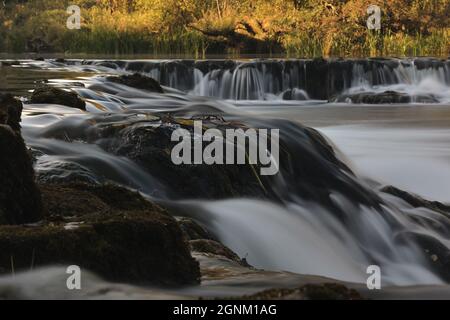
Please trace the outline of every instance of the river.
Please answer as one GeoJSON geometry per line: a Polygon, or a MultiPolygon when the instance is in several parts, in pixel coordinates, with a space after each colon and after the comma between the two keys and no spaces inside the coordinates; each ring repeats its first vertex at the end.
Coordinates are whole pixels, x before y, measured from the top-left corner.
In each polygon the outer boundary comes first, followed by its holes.
{"type": "MultiPolygon", "coordinates": [[[[21,60],[19,65],[0,68],[0,90],[25,96],[39,81],[74,90],[87,101],[87,112],[56,105],[24,105],[23,134],[27,143],[38,155],[35,167],[40,179],[61,180],[71,176],[82,176],[91,182],[113,181],[137,190],[153,200],[162,202],[199,221],[225,244],[256,267],[267,270],[322,276],[357,283],[365,283],[367,266],[376,262],[383,270],[383,283],[387,285],[443,285],[447,281],[429,265],[417,243],[405,243],[402,237],[411,234],[429,236],[450,251],[450,239],[447,233],[429,225],[450,226],[449,218],[425,208],[413,208],[400,199],[380,191],[383,186],[391,185],[431,200],[450,203],[450,60],[424,59],[370,59],[338,60],[328,63],[306,60],[259,59],[255,60],[89,60],[44,61],[21,60]],[[279,118],[315,128],[326,137],[342,161],[355,172],[356,177],[342,182],[343,186],[362,188],[369,198],[381,197],[383,205],[377,209],[365,204],[326,181],[323,186],[333,203],[331,207],[291,186],[293,177],[286,174],[271,186],[283,201],[277,202],[240,196],[223,199],[202,199],[201,194],[191,198],[174,196],[173,181],[166,181],[128,158],[105,151],[101,139],[84,139],[91,129],[86,126],[87,119],[93,123],[106,115],[119,114],[127,117],[111,121],[134,123],[136,117],[145,123],[148,116],[156,112],[180,112],[184,114],[219,115],[233,119],[252,118],[255,123],[278,128],[290,146],[289,155],[304,151],[303,146],[296,144],[298,131],[283,123],[277,127],[279,118]],[[157,94],[106,82],[105,76],[138,72],[155,78],[164,86],[166,94],[157,94]],[[362,95],[375,96],[391,92],[396,103],[357,101],[362,95]]],[[[315,180],[311,193],[317,188],[315,180]]],[[[306,179],[302,188],[308,188],[306,179]]]]}

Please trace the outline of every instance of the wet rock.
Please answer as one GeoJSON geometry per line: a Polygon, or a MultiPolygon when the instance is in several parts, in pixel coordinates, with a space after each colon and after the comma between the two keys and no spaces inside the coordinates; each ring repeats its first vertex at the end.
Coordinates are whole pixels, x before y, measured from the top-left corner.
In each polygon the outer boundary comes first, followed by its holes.
{"type": "Polygon", "coordinates": [[[194,64],[194,67],[199,70],[204,74],[206,74],[211,71],[214,70],[225,69],[223,70],[229,69],[233,69],[237,66],[236,61],[232,60],[196,60],[194,64]]]}
{"type": "Polygon", "coordinates": [[[19,224],[35,222],[41,219],[42,210],[41,195],[35,184],[34,175],[31,158],[26,148],[24,141],[18,132],[12,130],[10,126],[6,125],[0,125],[0,220],[0,224],[19,224]]]}
{"type": "Polygon", "coordinates": [[[213,255],[228,259],[230,261],[236,262],[242,266],[247,267],[251,267],[245,258],[241,259],[237,254],[220,242],[204,228],[192,219],[183,217],[177,219],[178,223],[183,231],[185,238],[189,240],[190,247],[193,255],[213,255]]]}
{"type": "Polygon", "coordinates": [[[35,89],[29,101],[34,104],[44,104],[42,103],[51,104],[57,104],[79,109],[86,110],[86,105],[85,101],[80,98],[79,95],[74,92],[64,90],[59,88],[48,86],[43,86],[35,89]]]}
{"type": "Polygon", "coordinates": [[[449,214],[450,218],[450,206],[437,201],[430,201],[423,198],[415,194],[409,193],[405,191],[399,189],[393,186],[384,186],[380,191],[390,194],[402,199],[415,208],[423,207],[428,209],[446,214],[449,214]]]}
{"type": "Polygon", "coordinates": [[[243,297],[243,299],[256,300],[362,300],[364,299],[359,292],[354,289],[350,289],[341,284],[335,283],[326,283],[324,284],[307,284],[295,289],[271,289],[252,295],[243,297]]]}
{"type": "Polygon", "coordinates": [[[215,240],[215,239],[208,231],[193,220],[189,218],[182,217],[177,219],[178,222],[186,238],[186,239],[191,240],[201,240],[200,239],[215,240]]]}
{"type": "Polygon", "coordinates": [[[420,103],[437,103],[440,101],[431,95],[416,95],[412,96],[407,94],[393,91],[385,91],[387,92],[380,93],[366,92],[351,94],[343,94],[331,100],[334,102],[341,102],[359,104],[386,104],[409,103],[413,102],[420,103]]]}
{"type": "Polygon", "coordinates": [[[285,100],[306,100],[308,99],[308,95],[302,90],[301,90],[294,88],[295,89],[290,89],[285,91],[282,95],[282,99],[285,100]]]}
{"type": "Polygon", "coordinates": [[[16,270],[28,269],[32,266],[40,266],[57,264],[67,266],[75,264],[84,270],[90,270],[111,281],[123,281],[142,284],[175,285],[195,284],[199,275],[195,261],[191,258],[187,247],[183,244],[181,234],[178,227],[170,217],[152,215],[146,212],[113,212],[106,218],[85,222],[72,229],[67,229],[62,225],[49,225],[33,227],[0,227],[0,265],[11,273],[11,258],[16,270]]]}
{"type": "Polygon", "coordinates": [[[142,198],[139,194],[120,187],[111,185],[93,186],[85,184],[45,185],[41,187],[45,204],[45,218],[39,225],[29,226],[0,226],[0,269],[10,274],[12,262],[16,272],[23,269],[56,264],[66,266],[74,264],[80,266],[82,270],[93,271],[108,280],[144,284],[169,285],[183,285],[197,283],[200,276],[198,264],[190,255],[189,248],[177,223],[164,209],[142,198]]]}
{"type": "Polygon", "coordinates": [[[118,69],[120,67],[114,62],[104,61],[102,62],[101,62],[97,64],[96,65],[108,68],[114,69],[118,69]]]}
{"type": "Polygon", "coordinates": [[[0,125],[5,124],[10,126],[13,130],[20,131],[21,126],[20,126],[22,110],[23,108],[22,102],[10,94],[6,94],[0,93],[0,125]]]}
{"type": "Polygon", "coordinates": [[[414,59],[414,66],[418,69],[416,70],[431,69],[436,69],[440,68],[445,67],[445,60],[439,60],[435,58],[418,58],[414,59]]]}
{"type": "Polygon", "coordinates": [[[110,138],[101,140],[102,147],[108,151],[135,161],[160,181],[165,181],[171,188],[171,198],[196,198],[217,199],[240,196],[259,197],[257,198],[268,197],[267,192],[256,173],[258,168],[247,165],[223,165],[187,164],[175,165],[171,158],[171,151],[178,142],[171,142],[172,132],[181,126],[189,131],[193,131],[193,120],[185,121],[178,123],[166,123],[146,126],[140,125],[132,125],[122,128],[115,126],[106,129],[100,134],[110,138]]]}
{"type": "MultiPolygon", "coordinates": [[[[404,239],[405,245],[412,243],[417,243],[422,251],[433,271],[437,273],[441,278],[447,282],[450,282],[450,252],[447,247],[446,243],[442,243],[439,239],[427,234],[410,232],[404,235],[404,239]]],[[[448,234],[450,230],[446,230],[446,232],[442,234],[442,238],[446,239],[445,238],[448,234]]]]}
{"type": "Polygon", "coordinates": [[[19,65],[22,64],[18,61],[0,61],[0,67],[6,67],[19,65]]]}
{"type": "Polygon", "coordinates": [[[164,91],[158,82],[152,78],[142,75],[138,73],[135,73],[131,75],[123,75],[119,77],[107,77],[107,80],[116,83],[122,84],[131,87],[159,93],[164,93],[164,91]]]}
{"type": "MultiPolygon", "coordinates": [[[[251,165],[247,163],[238,165],[206,164],[174,164],[171,157],[172,150],[179,142],[171,141],[172,133],[179,128],[189,131],[192,138],[194,119],[180,118],[181,114],[176,116],[171,113],[156,113],[145,118],[117,114],[96,116],[70,130],[70,138],[98,145],[106,151],[132,160],[151,175],[163,189],[166,196],[172,199],[221,199],[241,197],[278,201],[289,201],[300,198],[316,202],[345,219],[346,213],[330,194],[340,194],[353,202],[379,209],[382,201],[376,192],[359,183],[349,168],[337,156],[332,147],[322,135],[317,131],[294,122],[278,119],[269,120],[246,118],[227,121],[218,117],[201,118],[196,114],[195,119],[202,119],[204,129],[213,128],[223,132],[228,129],[279,129],[280,137],[279,172],[274,175],[264,176],[260,174],[261,164],[251,165]],[[80,129],[90,125],[89,135],[84,134],[80,129]]],[[[55,128],[48,127],[47,137],[58,137],[55,128]]],[[[149,187],[153,187],[155,182],[149,182],[149,187]]],[[[195,145],[191,144],[191,154],[195,145]]]]}
{"type": "Polygon", "coordinates": [[[57,162],[38,159],[44,154],[36,150],[32,150],[32,154],[36,158],[33,160],[37,162],[36,177],[37,182],[42,184],[49,183],[57,184],[60,183],[66,183],[81,182],[93,184],[97,184],[100,182],[98,177],[89,169],[77,163],[62,160],[57,162]]]}
{"type": "Polygon", "coordinates": [[[314,99],[326,100],[328,98],[329,94],[327,86],[327,82],[328,72],[329,68],[328,61],[322,58],[318,58],[311,61],[306,64],[306,73],[308,76],[308,80],[306,84],[306,90],[310,96],[314,99]]]}
{"type": "MultiPolygon", "coordinates": [[[[164,119],[144,121],[109,116],[97,118],[96,133],[90,136],[87,142],[99,144],[104,150],[117,155],[126,157],[137,163],[165,187],[166,195],[173,199],[198,198],[205,199],[220,199],[246,197],[279,201],[299,197],[308,201],[315,201],[345,217],[346,213],[342,212],[342,208],[330,197],[330,193],[339,193],[353,201],[377,208],[382,201],[377,194],[360,184],[346,165],[338,159],[332,147],[317,131],[286,120],[272,120],[248,119],[229,122],[218,119],[203,119],[203,128],[214,128],[223,132],[227,129],[274,128],[279,129],[280,139],[279,172],[272,176],[260,175],[261,164],[254,165],[244,164],[239,165],[203,164],[184,164],[176,165],[172,162],[171,155],[173,148],[178,142],[171,142],[172,131],[182,128],[192,133],[194,120],[190,119],[176,118],[167,114],[164,119]],[[280,176],[283,182],[280,185],[280,176]]],[[[192,143],[191,150],[195,147],[192,143]]]]}
{"type": "Polygon", "coordinates": [[[410,218],[420,225],[425,227],[429,230],[441,235],[441,238],[422,233],[417,233],[413,231],[409,231],[402,235],[398,235],[403,241],[405,245],[410,245],[410,243],[417,243],[427,259],[429,263],[440,276],[447,281],[450,281],[450,252],[445,243],[440,242],[440,239],[445,239],[450,232],[450,228],[448,226],[448,222],[450,218],[450,206],[437,201],[429,201],[417,195],[404,191],[392,186],[386,186],[381,189],[382,192],[390,194],[403,200],[414,208],[425,208],[441,214],[441,217],[435,216],[431,219],[422,215],[410,215],[410,218]]]}
{"type": "Polygon", "coordinates": [[[40,185],[46,209],[46,215],[75,216],[79,217],[85,214],[94,214],[101,215],[109,210],[114,210],[131,211],[135,210],[142,211],[156,211],[168,215],[168,213],[161,207],[145,199],[138,193],[113,184],[108,184],[94,185],[86,183],[70,183],[68,184],[44,184],[40,185]],[[79,198],[87,200],[80,204],[79,198]]]}
{"type": "Polygon", "coordinates": [[[193,252],[204,253],[222,256],[236,262],[241,263],[241,258],[229,248],[218,242],[213,240],[201,239],[193,240],[189,241],[191,247],[193,252]]]}

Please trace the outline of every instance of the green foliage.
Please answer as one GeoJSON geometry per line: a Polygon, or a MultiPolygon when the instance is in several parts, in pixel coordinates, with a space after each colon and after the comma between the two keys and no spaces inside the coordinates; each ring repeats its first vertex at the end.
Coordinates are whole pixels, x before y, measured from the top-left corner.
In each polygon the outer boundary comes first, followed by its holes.
{"type": "Polygon", "coordinates": [[[147,53],[152,54],[185,54],[200,57],[208,53],[269,53],[268,50],[295,56],[310,57],[324,56],[395,55],[448,55],[450,50],[450,0],[345,0],[126,0],[64,0],[60,1],[46,0],[9,0],[3,8],[0,2],[0,51],[9,52],[44,51],[82,53],[127,54],[147,53]],[[82,9],[82,30],[70,30],[66,28],[66,9],[69,4],[78,4],[82,9]],[[376,32],[366,29],[367,7],[372,4],[380,5],[382,12],[382,29],[376,32]]]}

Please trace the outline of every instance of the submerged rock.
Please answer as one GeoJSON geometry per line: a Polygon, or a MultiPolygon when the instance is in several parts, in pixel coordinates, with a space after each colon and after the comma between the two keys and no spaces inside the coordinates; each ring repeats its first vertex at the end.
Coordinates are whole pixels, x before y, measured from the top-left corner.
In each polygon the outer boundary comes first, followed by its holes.
{"type": "Polygon", "coordinates": [[[0,125],[3,124],[9,125],[13,130],[20,131],[21,126],[20,125],[21,119],[21,115],[23,108],[22,102],[10,94],[6,94],[0,93],[0,125]]]}
{"type": "Polygon", "coordinates": [[[0,124],[0,220],[0,224],[19,224],[35,222],[41,219],[42,209],[41,196],[34,179],[34,172],[31,158],[27,150],[24,142],[19,132],[13,131],[10,126],[0,124]]]}
{"type": "Polygon", "coordinates": [[[236,262],[241,263],[241,258],[229,248],[219,242],[213,240],[203,239],[193,240],[189,241],[191,248],[193,252],[210,254],[218,256],[222,256],[226,258],[236,262]]]}
{"type": "MultiPolygon", "coordinates": [[[[300,197],[308,201],[314,201],[331,210],[345,216],[339,205],[329,196],[332,192],[346,197],[352,201],[372,207],[379,207],[381,200],[376,193],[359,183],[350,170],[336,155],[332,147],[320,133],[313,129],[285,120],[246,119],[229,121],[219,118],[209,117],[203,120],[203,127],[216,129],[223,133],[228,129],[279,129],[280,139],[279,172],[274,175],[261,176],[262,164],[249,165],[247,157],[244,164],[235,165],[215,164],[174,164],[171,157],[172,150],[180,141],[171,141],[172,133],[179,128],[189,131],[192,137],[194,125],[194,119],[179,118],[183,115],[163,114],[147,115],[145,119],[118,114],[97,116],[79,126],[90,126],[89,135],[83,134],[76,128],[69,132],[71,139],[84,141],[98,145],[108,152],[131,159],[148,172],[164,189],[165,195],[172,199],[221,199],[243,197],[281,201],[290,201],[294,198],[300,197]]],[[[50,134],[53,128],[48,128],[48,137],[59,138],[58,133],[50,134]]],[[[149,187],[154,187],[154,182],[149,180],[149,187]]],[[[192,143],[191,154],[195,150],[192,143]]]]}
{"type": "Polygon", "coordinates": [[[180,226],[186,239],[191,240],[200,240],[204,239],[211,240],[215,240],[214,236],[209,233],[208,231],[193,220],[189,218],[182,217],[177,219],[178,223],[180,226]]]}
{"type": "Polygon", "coordinates": [[[22,64],[18,61],[0,61],[0,67],[5,67],[16,66],[22,64]]]}
{"type": "Polygon", "coordinates": [[[252,295],[243,297],[243,299],[256,300],[362,300],[364,299],[359,292],[354,289],[351,289],[342,284],[336,283],[325,283],[323,284],[307,284],[295,289],[271,289],[252,295]]]}
{"type": "Polygon", "coordinates": [[[403,93],[392,91],[385,91],[387,92],[380,93],[366,92],[351,94],[343,94],[332,100],[334,102],[339,102],[359,104],[385,104],[408,103],[414,102],[419,103],[437,103],[440,101],[431,95],[411,95],[403,93]]]}
{"type": "Polygon", "coordinates": [[[236,253],[216,239],[212,234],[191,218],[182,217],[177,219],[180,226],[183,231],[185,238],[189,240],[189,244],[193,255],[214,256],[233,262],[237,263],[242,266],[251,268],[244,257],[242,260],[236,253]]]}
{"type": "Polygon", "coordinates": [[[113,82],[125,85],[131,87],[159,93],[164,93],[164,91],[160,84],[154,79],[146,76],[144,76],[138,73],[135,73],[131,75],[123,75],[119,77],[107,77],[107,80],[113,82]]]}
{"type": "Polygon", "coordinates": [[[393,186],[386,186],[381,189],[382,192],[390,194],[402,199],[412,206],[416,208],[422,207],[425,208],[448,215],[450,218],[450,206],[437,201],[433,201],[427,200],[415,194],[409,193],[403,190],[397,188],[393,186]]]}
{"type": "Polygon", "coordinates": [[[109,280],[143,284],[170,285],[181,285],[197,283],[200,276],[198,263],[191,257],[188,245],[176,221],[162,208],[142,198],[139,194],[117,186],[109,185],[96,186],[84,184],[73,184],[69,185],[45,185],[41,187],[45,204],[45,220],[38,225],[32,226],[0,226],[0,269],[5,273],[11,273],[13,265],[15,271],[47,265],[77,265],[83,270],[92,271],[109,280]]]}
{"type": "Polygon", "coordinates": [[[35,157],[35,161],[37,161],[36,178],[38,183],[44,184],[49,183],[55,184],[60,183],[85,182],[85,183],[96,184],[100,182],[94,173],[86,167],[76,163],[62,160],[57,162],[38,159],[37,158],[42,156],[43,154],[35,150],[32,150],[35,157]]]}
{"type": "Polygon", "coordinates": [[[419,246],[427,259],[429,264],[436,270],[443,279],[450,282],[450,252],[445,243],[441,242],[441,239],[447,239],[447,236],[450,232],[449,222],[450,216],[450,205],[444,204],[440,202],[427,200],[417,195],[404,191],[392,186],[385,186],[381,191],[399,198],[403,200],[413,207],[431,210],[442,215],[431,218],[421,215],[409,215],[417,224],[425,226],[430,230],[442,236],[440,237],[434,237],[430,234],[426,234],[418,232],[410,231],[405,234],[405,242],[416,242],[419,246]]]}
{"type": "Polygon", "coordinates": [[[86,110],[86,105],[85,101],[80,98],[79,95],[74,92],[64,90],[59,88],[47,86],[43,86],[35,89],[29,101],[34,104],[40,104],[44,103],[49,104],[57,104],[79,109],[86,110]]]}
{"type": "Polygon", "coordinates": [[[294,88],[295,89],[289,89],[284,92],[283,91],[282,98],[284,100],[307,100],[308,98],[308,96],[306,92],[302,90],[294,88]]]}

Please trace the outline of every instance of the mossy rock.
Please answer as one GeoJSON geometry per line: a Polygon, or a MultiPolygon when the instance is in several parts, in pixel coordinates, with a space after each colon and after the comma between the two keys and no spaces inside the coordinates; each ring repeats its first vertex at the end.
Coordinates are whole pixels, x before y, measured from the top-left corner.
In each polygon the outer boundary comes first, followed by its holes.
{"type": "Polygon", "coordinates": [[[42,205],[41,196],[34,180],[34,171],[32,165],[32,161],[24,142],[19,132],[15,131],[8,125],[0,125],[0,220],[0,224],[21,224],[35,222],[42,218],[42,205]]]}
{"type": "Polygon", "coordinates": [[[164,91],[160,84],[154,79],[150,77],[144,76],[138,73],[130,75],[123,75],[119,77],[107,77],[108,81],[125,85],[131,87],[145,90],[158,93],[164,93],[164,91]]]}
{"type": "Polygon", "coordinates": [[[97,219],[92,217],[84,223],[66,225],[62,224],[48,224],[34,227],[6,226],[0,227],[0,269],[8,272],[21,270],[27,270],[34,267],[49,265],[77,265],[83,270],[92,271],[111,281],[126,282],[141,284],[174,285],[183,285],[197,283],[199,276],[198,266],[195,260],[191,257],[180,230],[175,221],[169,216],[155,212],[123,212],[117,211],[109,214],[108,218],[102,217],[97,219]]]}
{"type": "Polygon", "coordinates": [[[381,92],[383,93],[365,92],[353,94],[346,94],[340,95],[333,99],[332,100],[336,102],[346,102],[350,101],[355,104],[390,104],[409,103],[413,102],[422,103],[438,103],[439,101],[432,95],[411,95],[403,93],[392,91],[381,92]]]}
{"type": "Polygon", "coordinates": [[[79,95],[74,92],[64,90],[59,88],[47,86],[43,86],[35,89],[29,101],[34,104],[57,104],[79,109],[86,110],[86,105],[85,101],[80,98],[79,95]]]}
{"type": "Polygon", "coordinates": [[[0,226],[0,272],[7,273],[48,265],[78,265],[83,270],[89,270],[110,281],[170,286],[194,284],[198,283],[200,276],[198,263],[191,257],[190,249],[176,220],[169,215],[166,210],[157,205],[146,200],[139,194],[114,185],[90,185],[81,183],[68,185],[45,185],[41,186],[45,208],[44,220],[37,225],[19,226],[0,226]]]}
{"type": "Polygon", "coordinates": [[[21,115],[23,108],[22,102],[10,94],[6,94],[0,93],[0,124],[5,124],[10,126],[13,130],[20,131],[21,126],[20,125],[21,119],[21,115]]]}
{"type": "Polygon", "coordinates": [[[145,211],[158,212],[167,215],[169,214],[161,207],[145,199],[138,193],[113,184],[108,184],[96,185],[84,183],[72,183],[68,184],[41,184],[40,187],[45,208],[45,217],[52,217],[58,216],[63,217],[82,217],[88,215],[98,215],[96,216],[108,215],[111,210],[138,211],[145,211]]]}
{"type": "Polygon", "coordinates": [[[249,296],[245,296],[244,299],[253,300],[362,300],[364,299],[358,291],[349,288],[342,284],[334,283],[326,283],[322,284],[307,284],[295,289],[271,289],[249,296]]]}
{"type": "Polygon", "coordinates": [[[182,217],[178,217],[177,221],[181,228],[184,234],[186,239],[191,240],[204,240],[202,239],[211,240],[216,240],[213,235],[210,234],[207,230],[192,219],[190,218],[182,217]]]}

